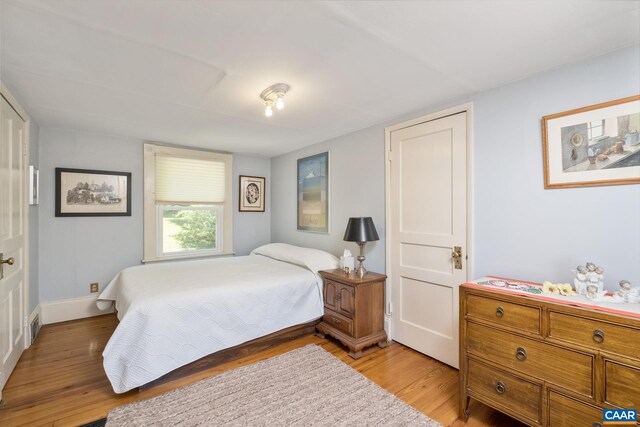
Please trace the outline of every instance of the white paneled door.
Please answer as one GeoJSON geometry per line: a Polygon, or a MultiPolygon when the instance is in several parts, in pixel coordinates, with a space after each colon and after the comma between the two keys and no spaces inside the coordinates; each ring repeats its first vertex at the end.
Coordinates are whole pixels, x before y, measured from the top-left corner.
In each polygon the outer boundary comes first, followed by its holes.
{"type": "Polygon", "coordinates": [[[5,99],[1,97],[0,130],[0,251],[2,255],[2,276],[0,280],[0,394],[11,373],[24,349],[25,273],[24,269],[25,231],[25,154],[24,142],[25,132],[25,123],[5,99]]]}
{"type": "Polygon", "coordinates": [[[454,367],[458,367],[458,333],[459,285],[466,280],[467,222],[467,112],[457,114],[392,131],[390,135],[389,169],[390,233],[390,255],[393,339],[454,367]]]}

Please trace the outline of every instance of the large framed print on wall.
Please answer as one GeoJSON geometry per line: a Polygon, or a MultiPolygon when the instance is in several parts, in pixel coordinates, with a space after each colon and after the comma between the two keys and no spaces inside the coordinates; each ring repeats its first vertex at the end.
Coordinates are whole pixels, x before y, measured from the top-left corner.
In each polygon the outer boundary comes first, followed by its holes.
{"type": "Polygon", "coordinates": [[[55,168],[55,182],[56,190],[55,217],[102,216],[131,216],[131,173],[125,172],[61,168],[55,168]]]}
{"type": "Polygon", "coordinates": [[[558,188],[626,184],[640,184],[640,95],[628,97],[542,117],[544,176],[544,188],[558,188]]]}
{"type": "Polygon", "coordinates": [[[303,158],[297,160],[297,230],[322,233],[328,233],[329,229],[329,212],[328,208],[329,190],[329,152],[325,152],[318,154],[303,158]]]}

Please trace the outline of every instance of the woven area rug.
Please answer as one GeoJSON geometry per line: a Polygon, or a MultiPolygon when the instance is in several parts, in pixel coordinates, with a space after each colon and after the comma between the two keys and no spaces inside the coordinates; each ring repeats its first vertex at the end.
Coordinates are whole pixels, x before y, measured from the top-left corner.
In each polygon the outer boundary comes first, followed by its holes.
{"type": "Polygon", "coordinates": [[[121,406],[112,410],[107,417],[107,427],[122,426],[234,426],[338,426],[342,425],[359,426],[441,426],[439,424],[384,390],[315,344],[308,346],[250,365],[235,369],[149,399],[121,406]]]}

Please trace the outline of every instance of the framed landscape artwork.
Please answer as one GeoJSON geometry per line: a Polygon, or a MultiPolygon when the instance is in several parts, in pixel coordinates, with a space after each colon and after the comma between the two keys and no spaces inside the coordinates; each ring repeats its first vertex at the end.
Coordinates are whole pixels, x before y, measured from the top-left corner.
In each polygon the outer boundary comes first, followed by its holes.
{"type": "Polygon", "coordinates": [[[329,214],[328,207],[329,185],[328,177],[329,173],[329,153],[325,152],[297,160],[297,230],[322,233],[328,233],[329,229],[329,214]]]}
{"type": "Polygon", "coordinates": [[[542,117],[544,176],[544,188],[559,188],[640,183],[640,95],[629,97],[542,117]]]}
{"type": "Polygon", "coordinates": [[[55,217],[79,216],[131,216],[131,173],[94,170],[55,168],[56,177],[55,182],[56,188],[55,217]]]}
{"type": "Polygon", "coordinates": [[[265,212],[265,177],[245,176],[240,175],[239,180],[240,196],[239,203],[239,212],[265,212]]]}

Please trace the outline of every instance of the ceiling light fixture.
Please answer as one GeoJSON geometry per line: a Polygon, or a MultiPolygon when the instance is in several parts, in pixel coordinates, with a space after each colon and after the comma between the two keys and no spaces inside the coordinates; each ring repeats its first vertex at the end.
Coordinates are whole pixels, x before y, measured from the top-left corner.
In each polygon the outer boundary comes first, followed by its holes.
{"type": "Polygon", "coordinates": [[[265,89],[260,95],[261,99],[264,101],[265,109],[265,116],[270,117],[273,115],[273,108],[274,104],[278,110],[282,110],[284,107],[284,99],[287,93],[290,88],[290,86],[284,83],[277,83],[265,89]]]}
{"type": "Polygon", "coordinates": [[[273,102],[271,101],[266,101],[264,102],[265,106],[265,116],[270,117],[273,115],[273,111],[272,106],[273,108],[273,102]]]}

